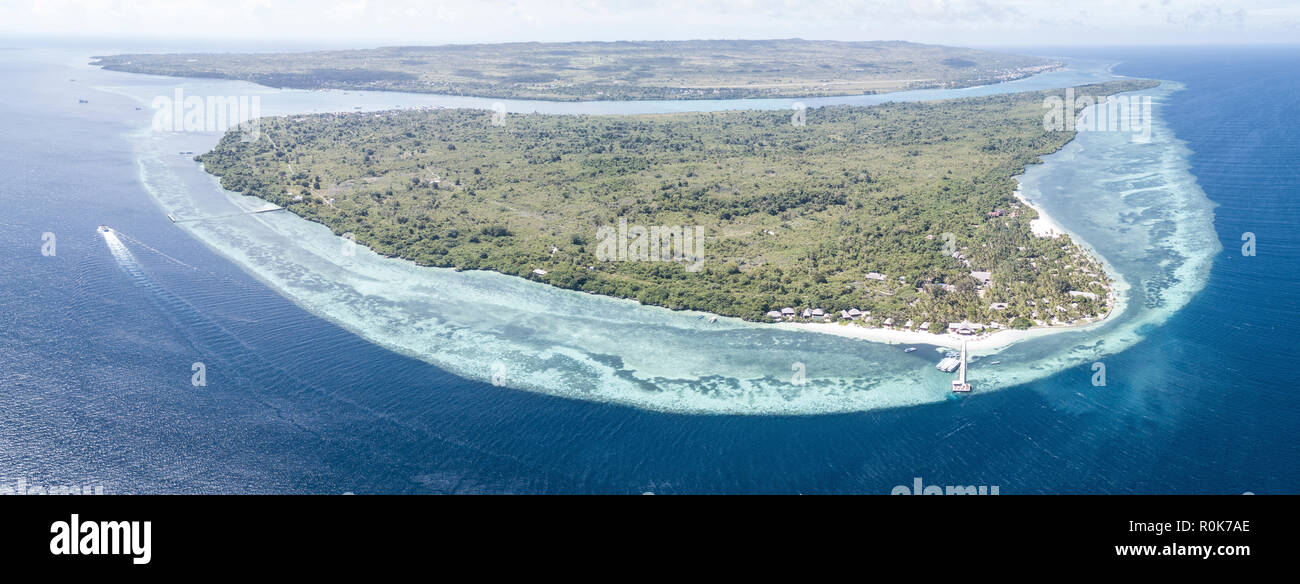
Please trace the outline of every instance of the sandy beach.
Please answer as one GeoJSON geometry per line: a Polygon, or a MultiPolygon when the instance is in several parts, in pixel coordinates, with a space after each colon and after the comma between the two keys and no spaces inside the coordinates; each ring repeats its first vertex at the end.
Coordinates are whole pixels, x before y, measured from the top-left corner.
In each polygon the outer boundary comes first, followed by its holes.
{"type": "Polygon", "coordinates": [[[934,334],[929,332],[824,323],[792,322],[777,323],[772,326],[780,329],[830,334],[872,342],[905,345],[932,345],[958,349],[966,342],[969,352],[975,355],[991,354],[1020,341],[1057,333],[1081,330],[1102,324],[1105,318],[1088,323],[1064,326],[1033,327],[1027,330],[1003,329],[977,335],[960,335],[953,333],[934,334]]]}
{"type": "Polygon", "coordinates": [[[841,325],[834,322],[785,322],[773,324],[776,328],[837,335],[872,342],[892,344],[925,344],[959,349],[965,341],[969,352],[976,355],[991,354],[1023,340],[1064,332],[1083,330],[1102,325],[1107,319],[1124,311],[1124,295],[1119,292],[1126,287],[1126,283],[1094,249],[1064,227],[1043,209],[1024,198],[1018,181],[1013,195],[1024,205],[1037,211],[1038,218],[1030,221],[1030,227],[1033,233],[1040,237],[1057,237],[1069,234],[1074,243],[1084,248],[1099,261],[1112,281],[1111,291],[1112,308],[1106,315],[1093,321],[1069,325],[1047,326],[1035,326],[1025,330],[1001,329],[976,335],[960,335],[953,333],[937,334],[921,331],[859,326],[855,324],[841,325]]]}

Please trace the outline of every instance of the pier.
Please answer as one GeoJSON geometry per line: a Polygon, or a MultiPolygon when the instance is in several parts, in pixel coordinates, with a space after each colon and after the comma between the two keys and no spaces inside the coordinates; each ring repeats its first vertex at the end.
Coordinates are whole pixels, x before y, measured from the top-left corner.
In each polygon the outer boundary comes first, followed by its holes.
{"type": "Polygon", "coordinates": [[[967,381],[966,377],[967,361],[967,351],[966,342],[963,341],[958,369],[959,373],[958,378],[952,382],[952,391],[961,393],[970,392],[973,388],[967,381]]]}

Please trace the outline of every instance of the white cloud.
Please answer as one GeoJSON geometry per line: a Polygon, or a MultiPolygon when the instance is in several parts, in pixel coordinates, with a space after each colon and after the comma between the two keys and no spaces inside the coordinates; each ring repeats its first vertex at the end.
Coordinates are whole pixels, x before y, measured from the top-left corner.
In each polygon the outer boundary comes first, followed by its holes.
{"type": "Polygon", "coordinates": [[[0,31],[12,34],[111,37],[308,39],[336,43],[385,44],[536,40],[584,40],[795,37],[846,40],[897,39],[955,44],[1233,43],[1293,42],[1294,30],[1300,19],[1300,3],[1293,0],[1146,0],[1090,0],[1078,3],[1024,0],[544,0],[10,0],[0,4],[0,31]]]}

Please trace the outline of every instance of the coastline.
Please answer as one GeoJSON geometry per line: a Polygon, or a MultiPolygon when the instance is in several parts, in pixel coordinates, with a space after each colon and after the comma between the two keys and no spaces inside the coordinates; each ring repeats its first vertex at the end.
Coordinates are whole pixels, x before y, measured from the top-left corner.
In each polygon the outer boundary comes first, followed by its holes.
{"type": "MultiPolygon", "coordinates": [[[[362,247],[355,258],[341,263],[334,257],[338,239],[320,224],[284,213],[238,221],[188,224],[183,228],[303,307],[372,342],[469,379],[488,380],[495,362],[509,365],[509,387],[580,400],[618,403],[640,409],[689,414],[808,415],[896,408],[940,401],[951,396],[931,366],[917,366],[932,354],[903,355],[902,347],[885,346],[911,342],[957,347],[963,337],[814,324],[772,324],[722,317],[714,327],[696,318],[702,313],[661,308],[648,313],[637,302],[569,291],[488,271],[457,272],[421,269],[406,260],[383,258],[362,247]],[[788,381],[790,360],[809,364],[812,382],[792,394],[788,381]],[[481,308],[501,305],[503,297],[523,306],[529,317],[481,308]],[[770,342],[751,343],[760,326],[771,335],[770,342]],[[321,261],[332,277],[327,281],[310,275],[323,273],[321,261]],[[645,392],[648,383],[660,391],[645,392]]],[[[1119,318],[1084,325],[1047,327],[968,338],[977,357],[996,347],[1004,367],[978,369],[975,378],[982,392],[1023,384],[1124,349],[1142,338],[1134,329],[1149,322],[1141,287],[1132,290],[1133,305],[1110,314],[1119,318]],[[1095,343],[1084,327],[1099,325],[1095,343]],[[1037,343],[1018,343],[1024,338],[1042,338],[1037,343]],[[1080,335],[1047,337],[1072,330],[1080,335]]],[[[202,172],[202,185],[178,189],[168,182],[141,177],[163,209],[180,204],[207,205],[210,215],[245,197],[219,188],[218,178],[202,172]]],[[[147,149],[169,168],[148,169],[188,176],[194,165],[173,160],[176,149],[201,149],[186,142],[169,142],[147,149]]],[[[1101,149],[1080,160],[1092,173],[1104,168],[1106,177],[1129,171],[1094,162],[1111,152],[1101,149]]],[[[1052,200],[1052,208],[1069,219],[1087,220],[1091,206],[1076,213],[1052,200]]],[[[1094,241],[1114,254],[1115,242],[1103,235],[1094,241]]],[[[1020,177],[1031,194],[1034,171],[1020,177]]],[[[1129,281],[1144,281],[1138,276],[1114,280],[1117,289],[1129,281]]],[[[1046,156],[1044,162],[1074,164],[1063,159],[1046,156]]],[[[1126,150],[1121,159],[1127,164],[1134,156],[1126,150]]],[[[1131,270],[1131,261],[1116,264],[1131,270]]],[[[1086,180],[1078,188],[1090,192],[1086,180]]]]}
{"type": "Polygon", "coordinates": [[[834,322],[782,322],[769,325],[778,329],[827,334],[884,344],[921,344],[960,349],[964,341],[972,354],[981,355],[992,354],[1024,340],[1060,333],[1085,330],[1104,324],[1112,318],[1123,313],[1126,307],[1125,296],[1122,291],[1128,288],[1126,281],[1097,250],[1065,227],[1042,208],[1025,198],[1018,177],[1013,177],[1017,185],[1013,193],[1018,202],[1037,211],[1038,217],[1029,223],[1034,236],[1055,238],[1064,235],[1069,236],[1072,242],[1099,262],[1111,282],[1109,296],[1112,308],[1100,318],[1078,324],[1054,326],[1034,326],[1027,329],[1001,329],[978,335],[964,335],[861,326],[855,324],[841,325],[834,322]]]}

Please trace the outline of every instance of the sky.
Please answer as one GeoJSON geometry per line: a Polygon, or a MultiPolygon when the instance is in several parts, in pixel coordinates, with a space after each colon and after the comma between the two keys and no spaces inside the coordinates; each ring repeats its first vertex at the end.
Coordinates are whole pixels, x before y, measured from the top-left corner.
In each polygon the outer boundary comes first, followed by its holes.
{"type": "Polygon", "coordinates": [[[330,47],[525,41],[642,40],[720,38],[791,38],[849,40],[898,40],[963,46],[1205,44],[1293,44],[1300,35],[1300,0],[796,0],[89,0],[0,0],[0,35],[11,37],[230,40],[254,39],[262,43],[272,39],[330,47]]]}

